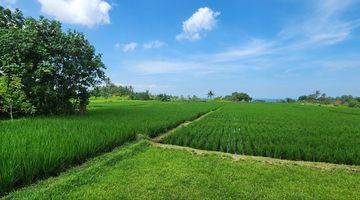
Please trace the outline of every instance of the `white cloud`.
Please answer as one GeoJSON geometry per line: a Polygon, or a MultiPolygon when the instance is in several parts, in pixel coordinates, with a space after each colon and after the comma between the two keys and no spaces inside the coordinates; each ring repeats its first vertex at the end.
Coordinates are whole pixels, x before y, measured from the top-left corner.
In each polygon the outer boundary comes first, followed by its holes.
{"type": "Polygon", "coordinates": [[[288,46],[291,46],[296,49],[300,49],[310,47],[322,46],[327,45],[332,45],[343,41],[349,38],[352,31],[356,28],[360,26],[360,20],[350,20],[346,21],[341,18],[341,15],[346,12],[355,1],[349,0],[322,0],[320,1],[316,1],[313,5],[312,12],[309,13],[307,19],[300,21],[291,22],[293,24],[284,28],[279,34],[279,35],[283,41],[290,41],[292,44],[288,46]]]}
{"type": "Polygon", "coordinates": [[[152,49],[156,48],[155,49],[163,47],[163,46],[167,44],[161,41],[155,40],[156,41],[152,41],[144,44],[143,47],[145,49],[152,49]]]}
{"type": "Polygon", "coordinates": [[[220,12],[215,12],[211,9],[207,7],[203,7],[205,8],[199,8],[198,11],[193,14],[190,18],[183,22],[182,29],[183,27],[183,32],[175,37],[178,40],[188,40],[193,41],[201,39],[206,32],[210,31],[215,27],[217,22],[216,17],[220,16],[220,12]]]}
{"type": "Polygon", "coordinates": [[[125,65],[141,75],[166,74],[183,74],[196,76],[198,74],[204,75],[210,73],[216,75],[225,74],[238,74],[242,72],[274,70],[282,73],[281,76],[286,77],[290,76],[295,77],[302,72],[303,69],[312,70],[332,70],[360,68],[359,60],[354,58],[344,57],[344,55],[332,55],[331,59],[323,55],[317,56],[313,54],[332,45],[342,42],[350,38],[356,28],[360,27],[360,20],[355,18],[342,18],[345,12],[349,10],[352,4],[345,1],[337,1],[331,0],[337,4],[328,5],[313,2],[308,14],[301,18],[292,19],[292,25],[285,25],[283,29],[275,37],[266,39],[254,38],[247,39],[242,45],[235,45],[223,51],[220,50],[216,53],[191,55],[179,53],[175,61],[173,57],[160,60],[137,60],[125,65]]]}
{"type": "Polygon", "coordinates": [[[235,61],[241,59],[252,57],[259,56],[271,53],[273,44],[272,43],[267,41],[254,39],[242,47],[238,48],[234,48],[226,51],[215,54],[210,56],[208,59],[213,61],[214,62],[224,62],[235,61]]]}
{"type": "Polygon", "coordinates": [[[254,59],[268,55],[276,55],[276,57],[294,54],[320,47],[333,45],[339,43],[348,39],[353,31],[360,26],[360,20],[358,19],[344,21],[341,17],[343,13],[347,11],[354,1],[348,0],[327,0],[313,3],[311,9],[311,10],[307,17],[300,20],[292,19],[291,25],[285,26],[275,38],[266,40],[260,39],[252,39],[244,45],[230,49],[226,51],[218,53],[214,55],[209,55],[207,59],[216,62],[227,62],[243,60],[253,58],[254,59]]]}
{"type": "Polygon", "coordinates": [[[66,23],[84,25],[90,27],[101,24],[109,24],[110,22],[109,12],[111,8],[110,4],[103,0],[38,0],[41,5],[41,11],[46,14],[55,17],[56,19],[66,23]]]}
{"type": "Polygon", "coordinates": [[[129,52],[133,51],[137,48],[138,44],[135,42],[129,42],[131,43],[123,44],[115,44],[116,49],[117,48],[121,48],[123,52],[129,52]]]}

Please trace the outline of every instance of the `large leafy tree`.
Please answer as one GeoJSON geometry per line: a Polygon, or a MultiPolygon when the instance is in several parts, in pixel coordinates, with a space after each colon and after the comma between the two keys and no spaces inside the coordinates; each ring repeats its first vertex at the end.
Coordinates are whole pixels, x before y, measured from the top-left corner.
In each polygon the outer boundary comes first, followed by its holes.
{"type": "Polygon", "coordinates": [[[101,55],[95,53],[95,49],[87,40],[83,34],[75,31],[63,32],[60,22],[41,17],[37,20],[33,18],[25,18],[19,10],[13,12],[8,9],[0,8],[0,77],[20,77],[22,87],[21,89],[30,103],[36,107],[38,113],[50,114],[65,113],[69,113],[79,109],[80,113],[85,111],[89,96],[89,89],[95,86],[105,78],[104,71],[105,67],[101,60],[101,55]]]}

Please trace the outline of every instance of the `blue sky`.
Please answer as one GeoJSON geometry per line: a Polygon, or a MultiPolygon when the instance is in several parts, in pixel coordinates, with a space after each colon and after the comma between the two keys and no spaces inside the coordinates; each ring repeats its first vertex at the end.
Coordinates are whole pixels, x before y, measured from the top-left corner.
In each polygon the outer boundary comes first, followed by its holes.
{"type": "Polygon", "coordinates": [[[155,94],[164,92],[176,95],[192,95],[205,96],[208,90],[214,90],[217,95],[225,95],[235,91],[246,92],[257,98],[273,98],[296,97],[319,90],[333,96],[344,94],[360,95],[360,0],[261,0],[257,1],[247,0],[123,0],[0,0],[2,6],[22,9],[25,15],[37,17],[41,15],[62,21],[64,29],[71,28],[85,33],[90,41],[103,56],[103,60],[107,67],[106,73],[114,83],[134,86],[137,91],[148,89],[155,94]]]}

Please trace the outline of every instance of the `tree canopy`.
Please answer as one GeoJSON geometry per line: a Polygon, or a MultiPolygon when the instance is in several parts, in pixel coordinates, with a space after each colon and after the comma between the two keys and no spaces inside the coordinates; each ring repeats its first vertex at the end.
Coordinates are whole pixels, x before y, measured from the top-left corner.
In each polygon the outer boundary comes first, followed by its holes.
{"type": "Polygon", "coordinates": [[[303,95],[298,98],[299,103],[300,102],[309,103],[313,103],[329,105],[345,105],[351,107],[355,107],[360,108],[360,97],[355,97],[351,95],[344,95],[337,97],[332,97],[328,96],[324,93],[319,92],[321,91],[317,91],[313,93],[308,95],[303,95]]]}
{"type": "Polygon", "coordinates": [[[230,95],[228,95],[224,97],[224,100],[226,100],[238,102],[242,101],[247,102],[251,102],[252,100],[252,99],[248,94],[240,92],[234,92],[230,95]]]}
{"type": "Polygon", "coordinates": [[[211,90],[209,91],[208,91],[207,95],[210,100],[215,94],[212,90],[211,90]]]}
{"type": "MultiPolygon", "coordinates": [[[[0,78],[6,77],[6,80],[11,80],[15,78],[20,81],[20,89],[23,93],[26,101],[34,107],[37,113],[44,114],[50,114],[71,113],[76,110],[85,111],[89,96],[89,89],[95,86],[102,81],[105,77],[104,71],[105,67],[101,59],[101,55],[96,53],[95,49],[89,42],[82,33],[77,32],[73,30],[63,31],[60,22],[40,17],[38,20],[30,17],[24,17],[20,10],[13,11],[0,7],[0,78]]],[[[0,107],[4,107],[4,101],[1,102],[0,107]]],[[[20,110],[20,108],[13,108],[20,110]]]]}

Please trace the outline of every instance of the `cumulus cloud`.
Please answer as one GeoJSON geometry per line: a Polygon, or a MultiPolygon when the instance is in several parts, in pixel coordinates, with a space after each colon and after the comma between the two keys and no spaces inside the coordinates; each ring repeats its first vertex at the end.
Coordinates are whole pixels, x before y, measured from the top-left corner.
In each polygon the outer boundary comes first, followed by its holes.
{"type": "Polygon", "coordinates": [[[109,12],[111,8],[110,4],[103,0],[37,0],[41,5],[41,11],[46,14],[55,17],[56,19],[66,23],[84,25],[90,27],[97,25],[104,24],[109,24],[110,22],[109,12]]]}
{"type": "Polygon", "coordinates": [[[133,51],[137,48],[138,44],[135,42],[129,42],[131,43],[123,44],[116,44],[115,47],[118,48],[122,48],[120,49],[124,52],[129,52],[133,51]]]}
{"type": "Polygon", "coordinates": [[[216,18],[220,15],[220,12],[216,12],[211,9],[207,7],[203,7],[205,8],[199,8],[190,18],[183,22],[182,29],[183,27],[183,32],[176,36],[177,41],[178,40],[187,40],[194,41],[198,40],[202,38],[206,32],[210,31],[215,27],[217,22],[216,18]]]}
{"type": "Polygon", "coordinates": [[[163,46],[167,44],[161,41],[155,40],[156,41],[152,41],[144,44],[143,47],[145,49],[155,49],[163,47],[163,46]]]}

